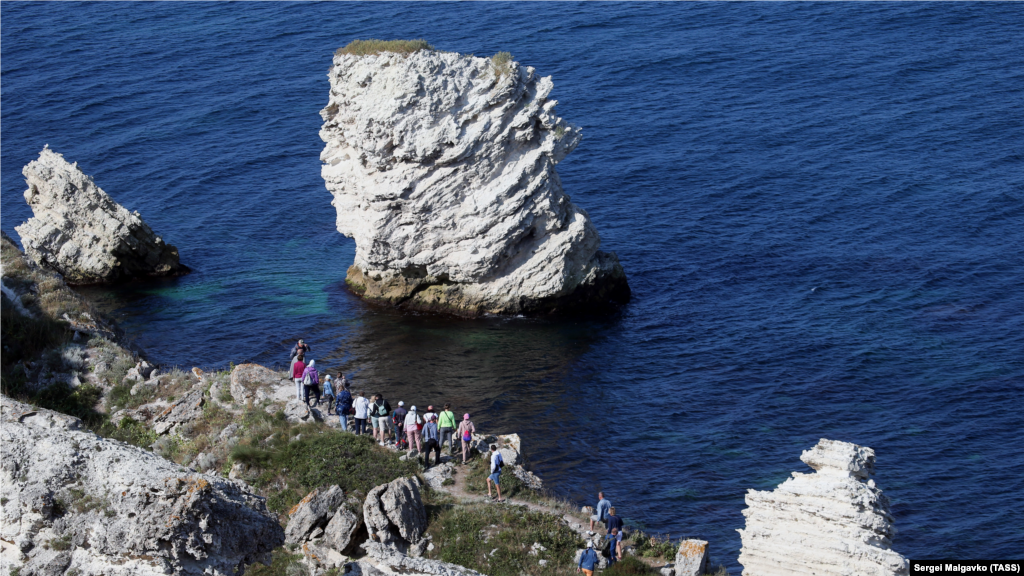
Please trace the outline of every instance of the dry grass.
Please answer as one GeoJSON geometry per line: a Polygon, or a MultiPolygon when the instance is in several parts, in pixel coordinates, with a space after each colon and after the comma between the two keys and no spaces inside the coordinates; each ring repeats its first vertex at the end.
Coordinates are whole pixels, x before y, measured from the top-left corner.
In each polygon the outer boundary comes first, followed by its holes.
{"type": "Polygon", "coordinates": [[[511,72],[511,63],[515,60],[510,52],[499,52],[490,58],[493,71],[496,79],[500,79],[507,73],[511,72]]]}
{"type": "Polygon", "coordinates": [[[402,54],[411,54],[421,50],[434,50],[434,47],[422,39],[410,40],[388,40],[388,41],[376,39],[362,40],[352,40],[348,45],[338,49],[335,53],[336,56],[348,54],[360,56],[380,54],[382,52],[390,52],[402,54]]]}

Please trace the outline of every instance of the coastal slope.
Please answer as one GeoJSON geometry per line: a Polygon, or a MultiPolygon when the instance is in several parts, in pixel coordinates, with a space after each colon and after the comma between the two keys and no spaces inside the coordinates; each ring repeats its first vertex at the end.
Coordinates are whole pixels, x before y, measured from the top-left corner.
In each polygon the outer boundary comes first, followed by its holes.
{"type": "Polygon", "coordinates": [[[324,142],[322,174],[337,211],[337,230],[356,240],[356,256],[347,278],[349,286],[366,299],[416,309],[444,311],[463,315],[536,313],[609,307],[629,301],[631,291],[615,253],[600,252],[601,239],[589,216],[563,190],[555,166],[581,142],[581,131],[555,114],[556,101],[548,98],[554,83],[504,53],[490,59],[425,49],[410,53],[349,54],[344,49],[335,55],[330,73],[330,102],[321,112],[324,123],[319,134],[324,142]]]}

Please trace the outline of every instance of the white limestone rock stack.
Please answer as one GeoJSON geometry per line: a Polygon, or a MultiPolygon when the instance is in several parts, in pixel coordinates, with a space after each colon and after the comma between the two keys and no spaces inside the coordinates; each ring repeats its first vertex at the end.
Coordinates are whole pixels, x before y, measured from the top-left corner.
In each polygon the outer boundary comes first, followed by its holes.
{"type": "Polygon", "coordinates": [[[23,575],[77,574],[81,576],[209,576],[238,574],[255,561],[269,562],[271,551],[284,542],[284,533],[275,516],[267,511],[263,498],[253,495],[245,484],[195,472],[139,448],[89,433],[77,418],[29,406],[0,395],[0,443],[4,450],[0,473],[0,573],[19,573],[23,575]]]}
{"type": "Polygon", "coordinates": [[[46,147],[42,150],[38,159],[25,166],[23,171],[28,187],[24,195],[35,216],[16,228],[27,255],[40,265],[63,274],[66,284],[77,285],[111,283],[144,276],[171,276],[185,274],[190,269],[180,264],[178,250],[164,242],[141,218],[138,212],[130,212],[111,198],[74,164],[69,164],[62,156],[46,147]]]}
{"type": "Polygon", "coordinates": [[[809,474],[795,473],[772,492],[749,490],[746,499],[749,508],[743,511],[747,526],[740,530],[742,546],[739,558],[745,576],[778,576],[794,574],[814,574],[818,576],[887,576],[908,574],[908,561],[891,549],[894,528],[888,500],[868,477],[874,473],[875,455],[872,449],[844,442],[821,439],[817,446],[802,453],[801,459],[817,472],[809,474]]]}
{"type": "Polygon", "coordinates": [[[356,256],[346,278],[350,287],[366,299],[414,309],[445,311],[462,315],[536,313],[609,307],[629,301],[630,290],[616,254],[599,251],[600,237],[586,212],[570,201],[554,167],[579,144],[582,132],[555,115],[551,77],[539,77],[533,67],[447,52],[423,50],[411,54],[335,55],[330,73],[330,103],[322,110],[322,175],[334,199],[338,231],[356,240],[356,256]]]}

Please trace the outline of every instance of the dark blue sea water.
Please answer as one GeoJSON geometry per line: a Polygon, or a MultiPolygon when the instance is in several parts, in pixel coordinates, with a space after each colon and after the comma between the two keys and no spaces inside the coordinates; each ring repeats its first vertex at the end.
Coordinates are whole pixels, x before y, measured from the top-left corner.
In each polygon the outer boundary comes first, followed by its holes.
{"type": "Polygon", "coordinates": [[[1024,47],[1024,4],[857,3],[683,4],[2,3],[2,228],[9,233],[29,216],[20,169],[47,144],[79,165],[118,201],[142,214],[196,272],[181,279],[86,292],[115,314],[138,345],[160,365],[219,367],[248,360],[280,365],[297,335],[311,343],[318,362],[353,374],[360,385],[418,405],[449,400],[487,430],[520,432],[533,467],[557,493],[588,503],[601,487],[628,519],[658,532],[708,538],[714,559],[736,573],[745,490],[770,489],[803,466],[798,455],[824,437],[868,445],[878,452],[878,483],[891,498],[898,532],[894,549],[910,557],[999,558],[1024,553],[1024,47]],[[565,189],[592,215],[606,248],[617,252],[629,276],[635,300],[613,318],[456,320],[369,307],[343,290],[343,278],[355,246],[333,229],[334,211],[319,174],[319,109],[326,105],[331,52],[353,38],[426,38],[440,49],[487,56],[505,49],[554,80],[559,113],[584,129],[584,142],[559,168],[565,189]]]}

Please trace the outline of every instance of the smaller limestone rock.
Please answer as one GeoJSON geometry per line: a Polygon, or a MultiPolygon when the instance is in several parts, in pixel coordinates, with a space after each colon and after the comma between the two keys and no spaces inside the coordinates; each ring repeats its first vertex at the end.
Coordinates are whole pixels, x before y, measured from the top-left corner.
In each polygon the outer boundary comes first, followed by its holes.
{"type": "Polygon", "coordinates": [[[708,541],[693,539],[688,539],[681,542],[676,554],[675,559],[674,568],[676,576],[703,576],[707,567],[708,553],[708,541]]]}
{"type": "Polygon", "coordinates": [[[130,212],[117,203],[74,164],[70,164],[59,154],[45,147],[38,159],[25,166],[23,171],[28,187],[24,195],[35,216],[16,228],[27,255],[40,265],[61,273],[68,284],[91,284],[116,282],[142,276],[169,276],[187,273],[189,269],[179,263],[178,249],[165,243],[141,218],[138,212],[130,212]]]}
{"type": "Polygon", "coordinates": [[[263,397],[268,397],[273,394],[266,394],[265,389],[277,387],[281,380],[279,373],[257,364],[240,364],[233,369],[230,378],[230,390],[235,402],[241,405],[251,402],[257,402],[263,397]],[[260,391],[264,391],[261,396],[260,391]]]}
{"type": "Polygon", "coordinates": [[[541,479],[521,466],[510,466],[510,472],[525,485],[532,490],[541,490],[543,487],[543,483],[541,479]]]}
{"type": "Polygon", "coordinates": [[[675,572],[673,564],[667,564],[659,569],[659,573],[663,576],[675,576],[675,572]]]}
{"type": "Polygon", "coordinates": [[[421,499],[418,479],[406,477],[397,479],[389,483],[378,486],[370,490],[365,500],[363,510],[364,521],[371,538],[404,554],[410,546],[420,542],[426,527],[426,512],[421,499]]]}
{"type": "Polygon", "coordinates": [[[194,420],[202,416],[202,406],[204,402],[203,389],[195,389],[171,405],[154,419],[154,431],[158,434],[164,434],[177,426],[194,420]]]}
{"type": "Polygon", "coordinates": [[[454,467],[450,462],[446,462],[432,467],[423,473],[423,477],[431,488],[438,488],[442,487],[445,480],[452,478],[454,467]]]}
{"type": "Polygon", "coordinates": [[[316,489],[300,501],[289,513],[289,521],[285,529],[285,542],[289,544],[298,544],[307,539],[314,529],[326,527],[329,520],[344,500],[344,494],[339,486],[333,485],[326,489],[316,489]]]}

